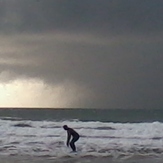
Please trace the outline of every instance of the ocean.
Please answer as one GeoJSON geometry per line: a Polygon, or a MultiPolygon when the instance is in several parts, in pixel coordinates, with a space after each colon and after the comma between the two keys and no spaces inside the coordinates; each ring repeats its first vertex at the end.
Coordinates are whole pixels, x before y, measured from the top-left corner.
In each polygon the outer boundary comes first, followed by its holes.
{"type": "Polygon", "coordinates": [[[163,109],[78,109],[67,109],[29,108],[0,108],[0,163],[57,163],[133,163],[163,163],[163,109]],[[76,142],[77,152],[75,153],[71,153],[71,149],[66,146],[66,140],[67,136],[66,131],[61,127],[65,124],[75,129],[80,135],[80,139],[76,142]]]}

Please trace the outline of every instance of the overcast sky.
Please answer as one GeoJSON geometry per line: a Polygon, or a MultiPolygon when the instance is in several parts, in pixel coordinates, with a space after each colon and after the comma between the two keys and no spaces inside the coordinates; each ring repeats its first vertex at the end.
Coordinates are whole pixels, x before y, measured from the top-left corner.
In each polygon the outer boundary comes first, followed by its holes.
{"type": "Polygon", "coordinates": [[[0,107],[45,107],[102,108],[163,108],[163,44],[163,0],[0,0],[0,107]]]}

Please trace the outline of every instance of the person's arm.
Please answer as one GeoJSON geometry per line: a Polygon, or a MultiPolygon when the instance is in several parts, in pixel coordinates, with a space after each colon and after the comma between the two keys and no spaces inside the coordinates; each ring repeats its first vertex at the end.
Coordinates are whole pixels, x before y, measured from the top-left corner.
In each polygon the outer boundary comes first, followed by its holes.
{"type": "Polygon", "coordinates": [[[67,131],[67,143],[66,143],[69,148],[69,144],[71,136],[71,135],[70,131],[67,131]]]}

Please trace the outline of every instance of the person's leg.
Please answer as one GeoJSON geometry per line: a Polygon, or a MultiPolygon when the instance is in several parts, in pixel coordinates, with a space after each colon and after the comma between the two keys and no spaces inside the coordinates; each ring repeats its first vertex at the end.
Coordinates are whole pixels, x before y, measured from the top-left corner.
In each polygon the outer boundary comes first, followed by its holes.
{"type": "Polygon", "coordinates": [[[71,147],[73,151],[76,151],[76,147],[73,140],[72,142],[71,140],[70,144],[70,148],[71,147]]]}
{"type": "Polygon", "coordinates": [[[71,147],[73,151],[77,151],[76,150],[75,142],[80,138],[78,137],[73,137],[73,138],[70,143],[70,147],[71,147]]]}

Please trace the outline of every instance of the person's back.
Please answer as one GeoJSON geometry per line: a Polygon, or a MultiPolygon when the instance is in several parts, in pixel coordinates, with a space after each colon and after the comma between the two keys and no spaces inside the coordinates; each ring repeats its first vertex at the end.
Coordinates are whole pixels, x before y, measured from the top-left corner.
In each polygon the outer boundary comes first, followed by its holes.
{"type": "Polygon", "coordinates": [[[69,127],[67,131],[71,133],[70,134],[74,137],[79,137],[79,135],[74,129],[70,128],[69,127]]]}

